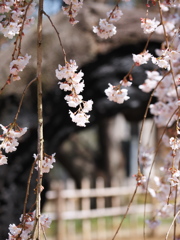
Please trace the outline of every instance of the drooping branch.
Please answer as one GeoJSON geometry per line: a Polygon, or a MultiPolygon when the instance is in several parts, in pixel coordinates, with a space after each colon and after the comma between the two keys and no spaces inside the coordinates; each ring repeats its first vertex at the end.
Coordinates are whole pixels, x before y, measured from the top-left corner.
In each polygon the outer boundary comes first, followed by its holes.
{"type": "Polygon", "coordinates": [[[36,194],[37,194],[36,199],[36,220],[34,232],[37,232],[37,238],[33,233],[33,240],[37,239],[40,240],[40,231],[41,227],[40,225],[41,205],[41,196],[42,176],[42,168],[43,154],[44,146],[43,148],[44,143],[43,134],[43,115],[42,94],[42,28],[43,8],[43,0],[39,0],[38,20],[37,31],[37,101],[38,121],[38,137],[37,154],[38,158],[34,160],[37,161],[38,170],[38,174],[36,194]]]}

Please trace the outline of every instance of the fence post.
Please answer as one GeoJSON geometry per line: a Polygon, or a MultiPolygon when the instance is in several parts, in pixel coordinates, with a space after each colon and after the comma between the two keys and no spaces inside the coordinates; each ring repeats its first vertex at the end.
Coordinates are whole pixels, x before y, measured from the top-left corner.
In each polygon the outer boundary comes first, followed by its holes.
{"type": "Polygon", "coordinates": [[[61,181],[59,181],[57,188],[56,186],[57,196],[57,210],[56,208],[57,212],[57,240],[65,240],[66,238],[66,226],[65,222],[61,217],[62,212],[66,211],[65,210],[65,205],[64,201],[65,201],[61,196],[61,192],[64,188],[64,183],[61,181]]]}
{"type": "MultiPolygon", "coordinates": [[[[83,240],[91,240],[91,220],[89,219],[84,219],[82,222],[82,234],[83,240]]],[[[82,201],[82,210],[90,210],[90,199],[88,196],[87,198],[83,198],[82,201]]],[[[90,190],[90,180],[86,178],[85,177],[82,181],[81,185],[82,189],[86,189],[90,190]]]]}
{"type": "MultiPolygon", "coordinates": [[[[120,220],[120,216],[113,216],[112,219],[112,224],[111,231],[112,237],[114,233],[118,227],[120,220]]],[[[112,207],[120,207],[121,205],[121,196],[120,195],[112,197],[112,207]]],[[[120,187],[120,180],[117,178],[113,178],[111,181],[111,187],[120,187]]]]}
{"type": "MultiPolygon", "coordinates": [[[[106,239],[107,234],[106,229],[106,220],[103,216],[103,218],[98,218],[97,221],[97,236],[98,240],[106,239]]],[[[105,186],[105,182],[103,178],[102,177],[98,177],[96,180],[96,186],[97,190],[100,189],[104,189],[104,191],[106,191],[105,186]]],[[[105,208],[105,197],[101,196],[103,197],[98,197],[96,200],[97,209],[101,209],[105,208]]]]}
{"type": "MultiPolygon", "coordinates": [[[[70,240],[75,240],[76,238],[76,220],[74,219],[72,220],[70,220],[66,221],[67,227],[67,240],[72,239],[70,240]]],[[[66,199],[66,211],[75,211],[76,209],[75,198],[68,198],[70,199],[66,199]]],[[[66,188],[70,190],[75,190],[76,188],[74,180],[70,179],[68,179],[66,183],[66,188]]],[[[64,240],[63,238],[62,240],[64,240]]]]}

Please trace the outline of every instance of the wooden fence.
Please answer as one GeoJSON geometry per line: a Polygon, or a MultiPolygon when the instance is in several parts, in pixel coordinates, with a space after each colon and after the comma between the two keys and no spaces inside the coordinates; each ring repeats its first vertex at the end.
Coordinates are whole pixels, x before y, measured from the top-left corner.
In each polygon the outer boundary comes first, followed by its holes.
{"type": "MultiPolygon", "coordinates": [[[[96,180],[96,188],[90,188],[90,183],[89,179],[83,179],[81,189],[76,189],[73,180],[68,180],[65,185],[60,182],[53,183],[53,190],[47,192],[47,196],[48,202],[45,208],[45,212],[47,212],[56,223],[57,229],[56,236],[56,240],[99,240],[111,239],[117,228],[131,198],[135,188],[134,186],[119,187],[117,182],[113,181],[110,188],[105,188],[103,177],[96,180]]],[[[136,235],[141,228],[141,235],[142,231],[144,208],[144,196],[139,190],[129,210],[129,215],[125,220],[122,230],[119,235],[125,237],[132,237],[132,233],[136,235]]],[[[146,206],[146,214],[151,213],[153,209],[153,204],[152,206],[150,197],[146,206]]]]}

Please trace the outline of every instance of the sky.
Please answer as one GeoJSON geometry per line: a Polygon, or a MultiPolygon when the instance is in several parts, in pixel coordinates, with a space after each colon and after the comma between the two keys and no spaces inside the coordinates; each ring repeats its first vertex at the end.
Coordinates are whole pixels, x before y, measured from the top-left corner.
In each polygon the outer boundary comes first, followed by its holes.
{"type": "Polygon", "coordinates": [[[62,4],[62,0],[45,0],[44,3],[44,8],[45,12],[46,12],[51,15],[54,14],[55,14],[59,11],[62,4]]]}

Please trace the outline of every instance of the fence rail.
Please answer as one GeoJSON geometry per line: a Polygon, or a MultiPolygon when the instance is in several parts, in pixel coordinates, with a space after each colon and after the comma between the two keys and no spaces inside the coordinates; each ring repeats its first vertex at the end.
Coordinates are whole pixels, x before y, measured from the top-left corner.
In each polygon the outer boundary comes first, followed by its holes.
{"type": "MultiPolygon", "coordinates": [[[[71,180],[67,181],[65,185],[61,183],[53,183],[54,190],[48,191],[46,196],[47,196],[49,207],[47,206],[45,211],[52,217],[52,219],[57,221],[57,240],[73,240],[79,239],[86,240],[90,240],[94,239],[99,240],[104,240],[112,236],[117,228],[120,221],[120,217],[124,214],[127,209],[127,206],[134,191],[135,187],[131,186],[127,187],[118,187],[118,182],[113,181],[113,187],[105,187],[105,181],[101,178],[97,178],[95,188],[90,188],[90,179],[83,179],[81,189],[76,189],[73,181],[71,180]]],[[[143,216],[144,212],[144,206],[142,192],[138,191],[134,201],[129,210],[130,217],[126,221],[128,221],[132,231],[138,224],[139,218],[143,216]]],[[[152,213],[153,207],[150,201],[146,206],[146,213],[152,213]]],[[[126,228],[126,236],[129,236],[129,234],[126,228]]]]}

